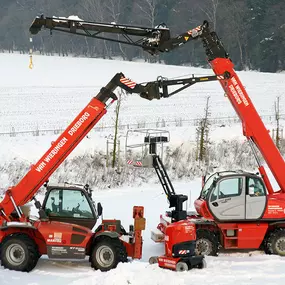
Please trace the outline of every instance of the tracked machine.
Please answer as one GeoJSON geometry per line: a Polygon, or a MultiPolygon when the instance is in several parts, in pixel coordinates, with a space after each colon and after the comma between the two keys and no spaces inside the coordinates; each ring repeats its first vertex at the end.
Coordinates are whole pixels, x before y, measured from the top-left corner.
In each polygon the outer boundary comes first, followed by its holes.
{"type": "Polygon", "coordinates": [[[188,199],[187,195],[176,194],[174,187],[168,174],[158,150],[160,148],[162,156],[162,149],[164,144],[169,142],[170,138],[169,132],[162,130],[147,129],[149,130],[139,129],[141,130],[129,130],[126,137],[126,153],[133,154],[133,150],[137,149],[141,149],[141,156],[139,160],[134,160],[130,159],[130,164],[136,167],[150,168],[154,168],[162,187],[168,202],[170,210],[167,214],[171,221],[165,228],[165,234],[167,237],[165,240],[165,251],[164,255],[158,256],[153,256],[149,258],[149,263],[153,264],[157,263],[161,268],[165,268],[177,271],[186,271],[195,268],[202,269],[207,265],[203,255],[197,255],[195,251],[196,245],[196,230],[195,225],[188,219],[184,204],[188,199]],[[129,139],[130,133],[134,133],[137,135],[144,135],[143,142],[134,144],[129,143],[129,139]]]}

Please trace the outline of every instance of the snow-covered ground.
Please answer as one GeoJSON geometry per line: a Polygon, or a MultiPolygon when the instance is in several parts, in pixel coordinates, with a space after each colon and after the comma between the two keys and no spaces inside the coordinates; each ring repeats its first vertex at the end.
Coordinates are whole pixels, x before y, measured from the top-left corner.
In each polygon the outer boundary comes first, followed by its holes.
{"type": "MultiPolygon", "coordinates": [[[[150,256],[163,253],[163,246],[152,242],[150,238],[150,230],[155,228],[159,219],[159,215],[167,209],[166,199],[159,184],[155,184],[99,191],[94,192],[94,198],[104,205],[104,217],[120,218],[125,226],[131,223],[132,205],[144,205],[147,222],[147,228],[144,233],[144,251],[142,260],[120,265],[116,269],[106,273],[96,272],[90,268],[88,261],[79,262],[53,261],[42,258],[35,269],[30,274],[8,271],[0,267],[0,284],[44,285],[49,284],[57,285],[126,284],[190,284],[194,283],[213,284],[283,284],[285,276],[285,258],[264,255],[259,252],[222,254],[218,257],[207,257],[208,268],[201,270],[197,270],[181,273],[160,269],[155,265],[149,266],[147,261],[150,256]]],[[[138,82],[154,80],[159,74],[170,78],[191,74],[200,75],[211,74],[211,71],[199,68],[166,66],[162,65],[113,61],[97,59],[82,59],[34,56],[34,70],[28,70],[28,56],[18,55],[0,54],[1,65],[0,72],[0,132],[10,132],[12,127],[17,131],[41,129],[53,129],[65,127],[89,101],[92,96],[111,79],[114,74],[121,71],[127,76],[138,82]]],[[[180,119],[189,120],[202,116],[207,96],[211,96],[211,117],[220,117],[235,116],[234,112],[217,81],[212,83],[198,84],[172,98],[150,102],[133,95],[129,96],[123,103],[122,116],[122,124],[180,119]]],[[[239,74],[259,113],[263,115],[272,115],[275,98],[280,95],[282,107],[285,100],[285,74],[269,74],[253,72],[240,72],[239,74]]],[[[57,135],[47,135],[38,137],[18,135],[14,137],[0,136],[0,159],[2,167],[7,161],[16,160],[34,163],[46,150],[57,135]]],[[[79,145],[72,155],[77,155],[98,150],[105,150],[107,132],[93,132],[79,145]]],[[[164,129],[170,131],[172,145],[178,145],[183,142],[195,140],[195,126],[169,127],[164,129]]],[[[192,209],[194,200],[198,195],[200,188],[200,179],[191,182],[179,181],[173,183],[178,193],[186,193],[189,197],[188,209],[192,209]]],[[[240,125],[229,125],[222,127],[215,125],[212,129],[211,136],[213,140],[237,137],[242,140],[240,125]]],[[[113,108],[98,125],[112,125],[113,108]]],[[[6,182],[0,171],[1,185],[6,182]]],[[[125,131],[121,131],[122,140],[125,131]]]]}
{"type": "MultiPolygon", "coordinates": [[[[167,208],[166,198],[163,194],[160,184],[158,184],[138,188],[134,187],[132,188],[103,191],[95,193],[94,198],[103,203],[105,218],[121,218],[124,225],[132,224],[131,214],[133,205],[144,205],[147,222],[147,227],[144,233],[144,238],[143,259],[140,261],[134,261],[127,264],[121,264],[114,270],[104,273],[91,269],[90,264],[87,260],[83,261],[62,261],[48,260],[45,256],[40,259],[36,268],[31,273],[23,273],[8,271],[0,267],[0,284],[5,285],[16,284],[20,281],[22,285],[110,285],[154,285],[152,284],[163,285],[167,284],[174,285],[203,284],[213,284],[217,285],[226,284],[254,284],[258,285],[279,284],[284,284],[285,272],[285,259],[277,256],[268,256],[258,251],[242,253],[224,253],[217,257],[206,257],[207,264],[207,268],[202,270],[196,269],[188,272],[178,273],[158,268],[158,265],[149,265],[147,261],[150,256],[164,253],[162,244],[154,244],[150,238],[150,230],[156,227],[158,220],[159,214],[164,212],[167,208]]],[[[189,183],[179,182],[174,183],[177,192],[189,195],[191,190],[192,203],[198,194],[200,186],[200,181],[194,181],[189,183]]]]}
{"type": "MultiPolygon", "coordinates": [[[[198,75],[213,74],[212,70],[199,68],[172,66],[134,62],[96,59],[34,56],[34,67],[31,71],[28,67],[29,59],[27,55],[12,54],[0,54],[0,59],[3,68],[0,68],[0,139],[1,144],[0,161],[11,161],[11,159],[21,159],[29,163],[35,162],[58,136],[50,132],[38,137],[31,135],[1,136],[1,133],[5,133],[25,131],[64,129],[100,89],[118,72],[122,72],[127,76],[138,82],[143,82],[156,79],[159,74],[169,78],[186,77],[193,74],[198,75]]],[[[171,98],[158,100],[148,101],[135,94],[127,96],[121,107],[120,124],[136,128],[142,123],[147,123],[146,127],[155,128],[158,121],[158,127],[162,129],[162,120],[166,121],[164,129],[171,132],[171,145],[177,146],[186,141],[192,142],[196,140],[196,127],[192,121],[203,116],[207,97],[210,96],[210,108],[211,118],[222,117],[237,117],[232,107],[225,96],[218,82],[208,82],[196,84],[171,98]],[[181,118],[183,126],[177,127],[173,121],[177,119],[178,125],[181,118]]],[[[273,129],[274,102],[279,95],[281,106],[281,123],[285,120],[284,108],[285,104],[285,74],[275,74],[252,72],[239,72],[240,77],[259,113],[264,116],[269,130],[273,129]]],[[[112,129],[100,129],[114,124],[114,105],[97,125],[96,132],[92,131],[73,152],[73,156],[85,153],[92,153],[96,150],[106,151],[106,138],[112,133],[112,129]]],[[[211,127],[210,137],[212,141],[237,138],[243,140],[241,125],[225,119],[211,127]]],[[[120,130],[120,142],[124,143],[127,129],[120,130]]]]}
{"type": "MultiPolygon", "coordinates": [[[[141,205],[145,206],[145,214],[147,221],[147,227],[144,233],[143,257],[141,261],[134,261],[127,264],[121,264],[114,270],[104,273],[91,269],[89,261],[61,261],[49,260],[45,257],[42,257],[33,271],[29,273],[22,273],[5,270],[0,267],[0,284],[5,285],[16,284],[20,281],[22,285],[110,285],[154,285],[152,284],[162,285],[215,284],[219,285],[224,284],[254,284],[258,285],[279,284],[284,284],[285,272],[285,259],[277,256],[268,256],[258,251],[242,253],[224,253],[217,257],[206,257],[207,264],[207,268],[202,270],[196,269],[188,272],[178,273],[158,268],[158,265],[149,265],[147,261],[150,256],[161,254],[163,253],[163,244],[154,244],[150,238],[150,230],[156,227],[158,220],[159,214],[164,212],[168,206],[160,184],[138,187],[96,192],[93,197],[98,201],[101,201],[104,206],[104,218],[121,218],[123,225],[127,225],[133,222],[131,217],[133,205],[141,205]]],[[[192,201],[197,197],[200,187],[200,181],[194,181],[189,183],[181,182],[174,182],[177,193],[183,193],[190,196],[192,201]]],[[[188,206],[189,210],[194,208],[188,206]]]]}
{"type": "MultiPolygon", "coordinates": [[[[16,132],[27,130],[64,128],[103,86],[118,72],[123,72],[126,76],[139,83],[154,80],[160,75],[168,78],[189,77],[193,74],[197,76],[213,74],[212,70],[206,69],[189,67],[169,66],[154,64],[96,59],[34,56],[34,69],[29,70],[28,65],[29,56],[21,55],[0,54],[0,59],[2,66],[0,73],[1,78],[0,87],[1,94],[0,99],[0,132],[9,132],[13,126],[16,132]]],[[[219,117],[236,116],[218,82],[208,82],[206,83],[198,83],[176,95],[168,99],[154,100],[150,102],[141,98],[137,94],[129,95],[124,102],[121,113],[121,124],[136,124],[146,122],[168,121],[178,119],[189,120],[199,118],[203,114],[207,96],[210,96],[211,118],[219,117]]],[[[280,96],[281,103],[285,101],[284,86],[284,74],[274,74],[251,72],[239,72],[240,77],[259,113],[263,115],[273,115],[275,99],[280,96]]],[[[113,125],[113,107],[108,114],[99,122],[98,126],[104,126],[113,125]]]]}

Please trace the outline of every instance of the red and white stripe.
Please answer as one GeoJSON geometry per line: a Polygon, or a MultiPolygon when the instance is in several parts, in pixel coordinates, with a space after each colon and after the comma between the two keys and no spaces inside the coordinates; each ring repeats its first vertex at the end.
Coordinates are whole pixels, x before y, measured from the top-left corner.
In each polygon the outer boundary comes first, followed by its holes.
{"type": "Polygon", "coordinates": [[[201,30],[201,26],[199,26],[193,29],[188,31],[187,33],[190,35],[192,35],[193,31],[195,31],[199,32],[201,30]]]}
{"type": "Polygon", "coordinates": [[[142,162],[140,161],[136,161],[135,165],[138,166],[142,166],[142,162]]]}
{"type": "Polygon", "coordinates": [[[132,89],[136,86],[136,82],[131,81],[131,80],[124,77],[123,76],[120,80],[120,82],[132,89]]]}
{"type": "Polygon", "coordinates": [[[142,162],[140,161],[135,161],[135,162],[132,160],[127,160],[127,163],[128,165],[139,166],[141,167],[142,166],[142,162]]]}
{"type": "Polygon", "coordinates": [[[187,250],[179,250],[179,254],[187,254],[187,250]]]}
{"type": "Polygon", "coordinates": [[[222,80],[224,79],[224,76],[220,75],[219,76],[218,74],[217,79],[222,80]]]}

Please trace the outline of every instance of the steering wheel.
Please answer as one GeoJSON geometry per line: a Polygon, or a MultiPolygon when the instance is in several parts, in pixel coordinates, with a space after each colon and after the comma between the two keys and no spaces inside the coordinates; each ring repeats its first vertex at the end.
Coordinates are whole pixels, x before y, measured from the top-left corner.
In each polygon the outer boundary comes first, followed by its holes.
{"type": "Polygon", "coordinates": [[[75,213],[82,214],[82,211],[78,208],[80,208],[80,205],[79,202],[77,206],[72,208],[72,213],[75,213]]]}

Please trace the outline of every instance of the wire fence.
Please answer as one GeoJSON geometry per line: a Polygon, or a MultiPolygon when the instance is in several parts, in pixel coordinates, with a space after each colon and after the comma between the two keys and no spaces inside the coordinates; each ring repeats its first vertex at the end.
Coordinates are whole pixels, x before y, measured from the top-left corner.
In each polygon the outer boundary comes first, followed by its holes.
{"type": "MultiPolygon", "coordinates": [[[[185,119],[181,118],[177,118],[173,120],[169,120],[163,119],[152,122],[147,122],[147,121],[128,124],[120,124],[119,129],[123,131],[124,130],[146,128],[156,128],[177,127],[198,126],[201,119],[199,118],[185,119]]],[[[51,128],[41,129],[38,127],[34,127],[34,129],[25,130],[17,131],[15,127],[11,125],[10,131],[2,132],[0,130],[0,136],[8,136],[12,137],[21,136],[42,136],[50,134],[54,134],[57,135],[62,133],[66,128],[51,128]]],[[[239,123],[240,121],[238,117],[217,117],[215,118],[210,118],[209,121],[212,126],[224,126],[232,124],[239,123]]],[[[94,132],[104,132],[115,129],[115,125],[104,125],[103,123],[98,125],[91,130],[94,132]]],[[[261,117],[264,123],[275,123],[275,115],[263,115],[261,117]]],[[[281,121],[285,121],[285,113],[280,116],[281,121]]]]}

